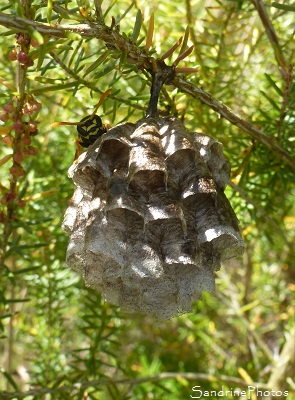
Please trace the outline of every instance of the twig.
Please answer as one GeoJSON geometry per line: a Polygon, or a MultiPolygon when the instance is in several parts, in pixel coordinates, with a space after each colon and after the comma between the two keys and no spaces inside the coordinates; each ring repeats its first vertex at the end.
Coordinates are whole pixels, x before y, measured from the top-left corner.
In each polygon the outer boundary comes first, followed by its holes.
{"type": "MultiPolygon", "coordinates": [[[[192,381],[222,382],[241,387],[246,388],[250,385],[242,379],[230,376],[223,375],[215,376],[203,373],[162,373],[158,375],[140,378],[130,379],[102,379],[78,382],[72,385],[65,385],[52,389],[48,388],[38,389],[33,389],[26,392],[5,392],[1,393],[1,400],[16,399],[22,399],[28,396],[35,396],[45,394],[50,394],[62,392],[72,393],[73,391],[90,387],[104,386],[114,384],[123,384],[136,385],[148,382],[156,382],[171,379],[184,379],[192,381]]],[[[269,386],[263,383],[254,382],[250,384],[261,390],[268,390],[269,386]]]]}
{"type": "Polygon", "coordinates": [[[105,25],[96,22],[84,21],[88,24],[82,24],[69,25],[65,24],[61,25],[50,25],[30,20],[13,15],[10,15],[0,12],[0,25],[19,31],[27,31],[31,29],[35,30],[44,35],[61,38],[66,38],[72,34],[76,34],[85,38],[95,38],[103,40],[106,44],[108,48],[116,49],[120,51],[126,51],[128,62],[137,65],[139,69],[152,70],[152,66],[149,55],[132,42],[128,40],[115,29],[111,29],[105,25]]]}
{"type": "Polygon", "coordinates": [[[263,144],[287,164],[295,171],[295,159],[278,144],[275,138],[267,136],[263,131],[259,129],[249,122],[233,112],[225,105],[217,100],[209,93],[182,78],[176,76],[172,82],[175,87],[179,88],[180,91],[185,92],[204,103],[217,112],[231,123],[235,125],[263,144]]]}
{"type": "MultiPolygon", "coordinates": [[[[96,23],[88,22],[88,24],[70,25],[61,25],[51,26],[15,16],[11,16],[0,12],[0,24],[18,31],[25,31],[29,28],[34,29],[42,34],[65,38],[72,33],[76,33],[83,37],[92,38],[97,38],[103,40],[108,48],[115,49],[126,52],[128,62],[137,65],[138,69],[142,71],[152,71],[152,66],[151,59],[146,51],[138,47],[122,35],[116,29],[111,29],[105,25],[96,23]]],[[[171,83],[181,91],[187,93],[196,98],[217,112],[231,123],[235,125],[263,144],[287,164],[295,171],[295,159],[278,144],[275,139],[268,136],[249,122],[241,117],[235,114],[227,107],[216,99],[209,93],[184,80],[183,78],[175,77],[171,83]]]]}

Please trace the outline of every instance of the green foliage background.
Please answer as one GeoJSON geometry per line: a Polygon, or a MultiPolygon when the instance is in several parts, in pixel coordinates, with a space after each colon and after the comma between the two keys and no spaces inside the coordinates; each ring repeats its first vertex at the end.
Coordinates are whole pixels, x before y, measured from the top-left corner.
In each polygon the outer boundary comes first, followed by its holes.
{"type": "MultiPolygon", "coordinates": [[[[160,108],[181,118],[188,129],[203,132],[222,142],[232,166],[232,179],[227,194],[239,218],[246,245],[245,256],[224,265],[216,277],[217,295],[204,294],[204,301],[195,304],[193,313],[159,323],[149,317],[124,315],[118,308],[103,302],[99,294],[85,288],[81,278],[64,266],[68,237],[61,229],[63,215],[73,192],[73,184],[67,177],[67,170],[73,161],[76,129],[68,126],[50,127],[55,121],[77,121],[92,112],[103,92],[112,87],[112,92],[99,110],[102,119],[114,125],[126,120],[135,121],[143,116],[149,99],[150,77],[137,63],[130,62],[128,51],[121,51],[94,37],[70,33],[63,38],[40,34],[35,30],[27,29],[37,45],[29,49],[29,56],[35,63],[26,70],[25,91],[42,104],[42,109],[30,116],[38,125],[38,134],[32,138],[32,144],[39,152],[21,161],[26,174],[17,178],[11,173],[12,159],[1,165],[1,260],[0,305],[1,309],[0,388],[3,398],[50,399],[165,399],[174,400],[190,398],[193,386],[200,385],[205,390],[242,388],[256,381],[266,388],[288,390],[290,400],[295,399],[295,339],[294,170],[276,153],[197,99],[169,84],[161,91],[160,108]],[[290,345],[288,367],[283,374],[281,365],[283,349],[290,345]],[[9,199],[11,184],[15,180],[15,198],[9,199]],[[7,219],[7,212],[12,209],[15,218],[7,219]],[[179,373],[168,378],[162,373],[179,373]],[[30,388],[34,389],[31,394],[21,395],[30,388]],[[204,374],[191,376],[187,373],[204,374]]],[[[294,10],[291,2],[283,2],[291,8],[285,9],[268,1],[264,2],[272,26],[279,40],[279,45],[267,35],[267,28],[258,12],[259,1],[178,0],[163,2],[137,0],[103,1],[101,17],[94,11],[101,3],[88,1],[12,1],[2,0],[1,13],[58,25],[101,24],[111,25],[113,16],[125,42],[138,47],[143,53],[150,15],[155,12],[155,34],[150,56],[160,57],[190,28],[189,45],[195,44],[193,52],[180,66],[199,67],[199,71],[185,77],[191,84],[209,93],[220,102],[264,132],[269,142],[276,142],[289,154],[294,156],[295,89],[291,67],[295,55],[294,28],[294,10]],[[140,34],[136,28],[141,14],[143,18],[140,34]],[[283,53],[285,64],[279,61],[283,53]]],[[[4,21],[0,31],[0,68],[1,108],[20,95],[17,79],[18,62],[9,60],[9,53],[14,50],[16,29],[4,21]]],[[[1,143],[1,160],[14,151],[8,144],[1,143]]],[[[11,119],[0,124],[1,129],[14,123],[11,119]]]]}

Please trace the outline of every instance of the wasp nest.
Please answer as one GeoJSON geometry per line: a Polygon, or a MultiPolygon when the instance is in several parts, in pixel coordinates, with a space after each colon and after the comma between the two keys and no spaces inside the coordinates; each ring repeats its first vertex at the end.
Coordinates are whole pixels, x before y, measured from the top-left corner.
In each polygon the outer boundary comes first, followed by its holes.
{"type": "Polygon", "coordinates": [[[101,291],[107,301],[120,306],[127,312],[136,312],[154,315],[161,319],[192,311],[192,302],[201,298],[203,291],[211,292],[215,291],[214,271],[219,270],[221,262],[241,254],[245,246],[239,232],[237,219],[224,193],[224,189],[229,178],[230,166],[223,154],[222,145],[207,135],[188,132],[177,118],[144,118],[135,124],[129,123],[119,124],[100,137],[70,168],[69,173],[76,186],[74,196],[65,216],[63,227],[71,235],[67,253],[67,264],[83,275],[87,286],[101,291]]]}

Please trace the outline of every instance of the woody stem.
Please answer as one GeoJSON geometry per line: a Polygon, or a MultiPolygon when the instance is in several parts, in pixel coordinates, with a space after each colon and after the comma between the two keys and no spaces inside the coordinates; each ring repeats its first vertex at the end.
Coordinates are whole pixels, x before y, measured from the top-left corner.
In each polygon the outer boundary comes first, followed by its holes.
{"type": "Polygon", "coordinates": [[[167,66],[164,61],[160,60],[155,61],[154,69],[151,73],[152,75],[152,79],[151,94],[149,104],[146,113],[145,118],[157,118],[158,116],[157,105],[158,107],[158,101],[161,89],[164,84],[174,79],[175,75],[175,70],[174,66],[167,66]]]}

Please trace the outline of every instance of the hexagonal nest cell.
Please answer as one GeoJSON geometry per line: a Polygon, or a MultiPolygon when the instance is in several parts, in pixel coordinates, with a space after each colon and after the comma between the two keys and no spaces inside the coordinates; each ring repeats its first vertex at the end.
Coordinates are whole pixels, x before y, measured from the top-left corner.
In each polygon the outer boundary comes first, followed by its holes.
{"type": "Polygon", "coordinates": [[[188,131],[178,119],[171,117],[161,118],[146,118],[134,123],[122,123],[112,128],[98,139],[70,168],[69,173],[76,187],[73,197],[64,217],[63,229],[71,235],[67,253],[67,265],[83,275],[87,286],[100,290],[106,300],[121,307],[125,311],[153,315],[161,320],[192,311],[192,302],[200,299],[204,291],[211,292],[215,290],[214,272],[218,270],[221,262],[244,253],[244,244],[238,228],[238,221],[224,192],[230,173],[230,164],[224,156],[222,145],[207,135],[188,131]]]}

